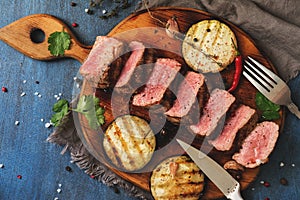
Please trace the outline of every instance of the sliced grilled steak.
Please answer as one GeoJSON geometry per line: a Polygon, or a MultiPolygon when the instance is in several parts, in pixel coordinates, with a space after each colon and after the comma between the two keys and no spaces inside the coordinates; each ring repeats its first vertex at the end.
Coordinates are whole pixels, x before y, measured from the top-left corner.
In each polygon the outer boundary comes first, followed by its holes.
{"type": "Polygon", "coordinates": [[[231,147],[235,139],[237,133],[251,118],[255,112],[255,110],[246,105],[242,105],[238,108],[234,112],[226,121],[222,131],[220,135],[214,140],[209,141],[209,143],[213,145],[217,150],[223,151],[230,150],[231,147]]]}
{"type": "MultiPolygon", "coordinates": [[[[91,86],[102,88],[106,88],[110,86],[111,80],[116,78],[119,74],[120,69],[111,69],[112,62],[121,62],[120,57],[123,53],[125,47],[124,43],[114,38],[105,36],[98,36],[88,57],[81,67],[80,70],[81,75],[93,85],[91,86]]],[[[118,66],[120,65],[115,65],[118,66]]]]}
{"type": "Polygon", "coordinates": [[[173,80],[180,69],[181,68],[181,64],[175,60],[166,58],[159,58],[156,62],[153,70],[147,82],[145,87],[142,92],[138,94],[133,97],[133,105],[138,106],[147,106],[152,105],[158,103],[162,99],[165,92],[173,80]]]}
{"type": "Polygon", "coordinates": [[[122,87],[128,83],[135,69],[138,65],[142,64],[143,56],[145,50],[145,46],[141,43],[136,41],[132,41],[129,45],[130,48],[132,52],[123,69],[120,75],[119,79],[116,84],[116,87],[122,87]]]}
{"type": "Polygon", "coordinates": [[[259,165],[267,162],[268,161],[268,157],[272,151],[276,143],[277,139],[279,135],[279,127],[276,123],[268,121],[264,121],[264,122],[257,124],[257,125],[254,129],[246,138],[242,145],[242,147],[239,152],[240,153],[235,153],[232,158],[238,162],[240,164],[248,168],[253,168],[259,166],[259,165]]]}
{"type": "Polygon", "coordinates": [[[186,115],[187,115],[196,99],[196,97],[200,87],[203,85],[204,81],[204,77],[202,74],[190,71],[191,72],[187,72],[187,74],[185,78],[181,84],[180,85],[178,91],[177,98],[172,108],[165,113],[166,115],[174,117],[182,117],[186,115]]]}
{"type": "Polygon", "coordinates": [[[219,121],[225,114],[229,108],[235,100],[235,97],[225,90],[218,89],[214,89],[211,94],[209,99],[203,110],[203,114],[200,118],[199,122],[195,125],[191,125],[190,128],[195,134],[198,134],[202,136],[209,136],[214,130],[217,126],[219,121]]]}

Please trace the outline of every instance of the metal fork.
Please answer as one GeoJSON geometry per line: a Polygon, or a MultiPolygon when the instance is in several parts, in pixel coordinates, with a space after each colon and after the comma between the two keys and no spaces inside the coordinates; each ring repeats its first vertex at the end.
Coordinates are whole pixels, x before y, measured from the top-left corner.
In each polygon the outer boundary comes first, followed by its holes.
{"type": "Polygon", "coordinates": [[[300,119],[300,113],[298,107],[292,102],[291,97],[291,92],[287,84],[280,78],[275,74],[260,63],[249,56],[248,57],[249,61],[245,60],[243,75],[259,90],[262,94],[272,102],[279,105],[284,105],[288,107],[288,109],[300,119]]]}

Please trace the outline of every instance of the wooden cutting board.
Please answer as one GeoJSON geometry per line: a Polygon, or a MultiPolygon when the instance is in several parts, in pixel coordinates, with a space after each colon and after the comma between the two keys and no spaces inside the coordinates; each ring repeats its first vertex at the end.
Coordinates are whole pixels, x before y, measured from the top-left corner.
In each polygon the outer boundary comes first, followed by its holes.
{"type": "MultiPolygon", "coordinates": [[[[180,57],[181,53],[181,41],[169,39],[163,30],[164,27],[156,18],[163,22],[167,22],[169,18],[176,16],[180,28],[180,32],[185,33],[192,24],[204,19],[217,19],[229,25],[236,35],[240,52],[244,56],[251,55],[270,68],[275,71],[274,67],[259,51],[250,37],[237,27],[229,22],[205,12],[189,8],[163,7],[151,9],[152,16],[146,11],[142,11],[131,15],[118,24],[108,35],[115,37],[126,42],[134,40],[141,40],[145,45],[150,45],[154,48],[170,49],[175,54],[180,57]]],[[[55,31],[61,31],[62,25],[72,38],[72,44],[70,50],[66,51],[65,56],[61,57],[71,57],[76,59],[82,63],[86,59],[92,47],[81,45],[64,23],[52,16],[42,14],[38,14],[23,18],[7,26],[0,29],[0,39],[26,55],[32,58],[40,60],[49,60],[58,58],[50,55],[48,48],[47,38],[55,31]],[[32,35],[37,30],[41,30],[44,34],[45,39],[41,42],[33,41],[32,35]]],[[[82,115],[78,115],[78,124],[77,128],[81,139],[91,154],[100,161],[108,166],[113,171],[121,177],[126,180],[147,191],[150,191],[150,178],[152,169],[159,163],[166,158],[175,155],[180,155],[184,153],[177,143],[173,141],[175,137],[184,140],[190,138],[194,139],[193,135],[187,131],[179,135],[170,133],[173,127],[166,127],[167,133],[164,135],[157,135],[157,149],[161,149],[155,152],[151,161],[141,172],[129,173],[121,171],[112,166],[106,157],[102,148],[102,133],[91,130],[86,124],[86,120],[82,115]]],[[[111,110],[111,93],[106,90],[94,90],[88,83],[84,81],[81,94],[96,94],[101,100],[102,106],[106,107],[106,123],[103,127],[103,131],[113,121],[114,117],[111,110]]],[[[255,108],[255,99],[256,89],[247,81],[242,77],[239,87],[234,94],[238,101],[255,108]]],[[[252,169],[247,169],[243,172],[240,181],[242,190],[246,188],[250,183],[254,181],[259,171],[259,167],[252,169]]],[[[224,196],[214,185],[213,183],[207,180],[203,199],[215,199],[224,196]]],[[[229,160],[234,151],[222,152],[213,150],[208,154],[222,165],[229,160]]],[[[231,83],[234,71],[233,64],[221,73],[223,79],[231,83]]],[[[147,119],[148,117],[147,110],[136,110],[136,114],[147,119]]],[[[192,145],[199,146],[202,141],[201,138],[196,138],[192,145]]],[[[281,111],[281,119],[276,121],[281,127],[283,124],[283,112],[281,111]]],[[[170,56],[170,54],[164,54],[163,56],[170,56]]]]}

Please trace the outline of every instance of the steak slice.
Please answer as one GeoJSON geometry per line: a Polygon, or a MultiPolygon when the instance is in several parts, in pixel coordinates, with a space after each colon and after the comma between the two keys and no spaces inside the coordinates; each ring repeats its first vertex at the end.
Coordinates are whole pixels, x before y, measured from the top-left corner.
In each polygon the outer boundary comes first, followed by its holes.
{"type": "Polygon", "coordinates": [[[175,60],[167,58],[159,58],[156,62],[153,70],[147,82],[145,87],[142,92],[138,94],[133,97],[133,105],[138,106],[147,106],[152,105],[158,103],[162,99],[165,92],[173,80],[180,69],[181,68],[181,64],[175,60]]]}
{"type": "Polygon", "coordinates": [[[194,125],[191,125],[190,128],[195,134],[198,134],[202,136],[209,136],[214,130],[217,126],[219,121],[225,114],[229,108],[235,100],[235,97],[225,90],[219,89],[218,88],[213,90],[208,100],[208,101],[203,110],[203,114],[200,118],[198,123],[194,125]]]}
{"type": "Polygon", "coordinates": [[[209,143],[214,146],[217,150],[223,151],[230,150],[231,147],[233,143],[237,133],[251,118],[255,112],[255,110],[245,105],[241,105],[238,109],[237,108],[231,116],[226,120],[225,124],[221,133],[215,140],[210,140],[209,143]]]}
{"type": "Polygon", "coordinates": [[[129,46],[132,51],[132,52],[124,67],[116,84],[116,87],[122,87],[128,83],[135,69],[138,65],[142,63],[144,51],[145,51],[145,46],[141,43],[136,41],[132,41],[129,45],[129,46]]]}
{"type": "Polygon", "coordinates": [[[232,158],[240,164],[248,168],[253,168],[259,166],[259,165],[267,162],[268,161],[268,157],[272,151],[275,146],[277,139],[279,135],[279,127],[276,123],[268,121],[264,121],[264,122],[257,124],[257,125],[251,133],[247,136],[242,145],[242,147],[239,152],[240,153],[235,153],[232,158]]]}
{"type": "Polygon", "coordinates": [[[123,54],[124,48],[124,43],[114,38],[106,36],[98,36],[88,57],[80,68],[80,74],[87,80],[91,83],[93,87],[105,88],[109,87],[112,76],[114,79],[117,75],[112,73],[118,73],[119,75],[119,70],[111,69],[111,64],[117,60],[123,54]]]}
{"type": "Polygon", "coordinates": [[[203,85],[204,81],[204,77],[202,74],[190,71],[189,71],[180,85],[178,90],[177,99],[176,99],[174,104],[171,109],[166,112],[165,114],[172,117],[182,117],[186,115],[187,115],[196,99],[197,94],[201,86],[203,85]]]}

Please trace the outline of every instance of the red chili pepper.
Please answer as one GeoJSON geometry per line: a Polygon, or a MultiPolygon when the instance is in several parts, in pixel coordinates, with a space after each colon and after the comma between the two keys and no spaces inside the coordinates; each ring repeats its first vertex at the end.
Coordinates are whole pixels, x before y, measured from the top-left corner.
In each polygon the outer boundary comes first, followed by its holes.
{"type": "Polygon", "coordinates": [[[236,50],[235,65],[235,72],[232,84],[230,88],[229,87],[228,92],[230,92],[234,91],[237,87],[239,82],[243,67],[243,61],[242,57],[234,43],[233,41],[233,44],[236,50]]]}

